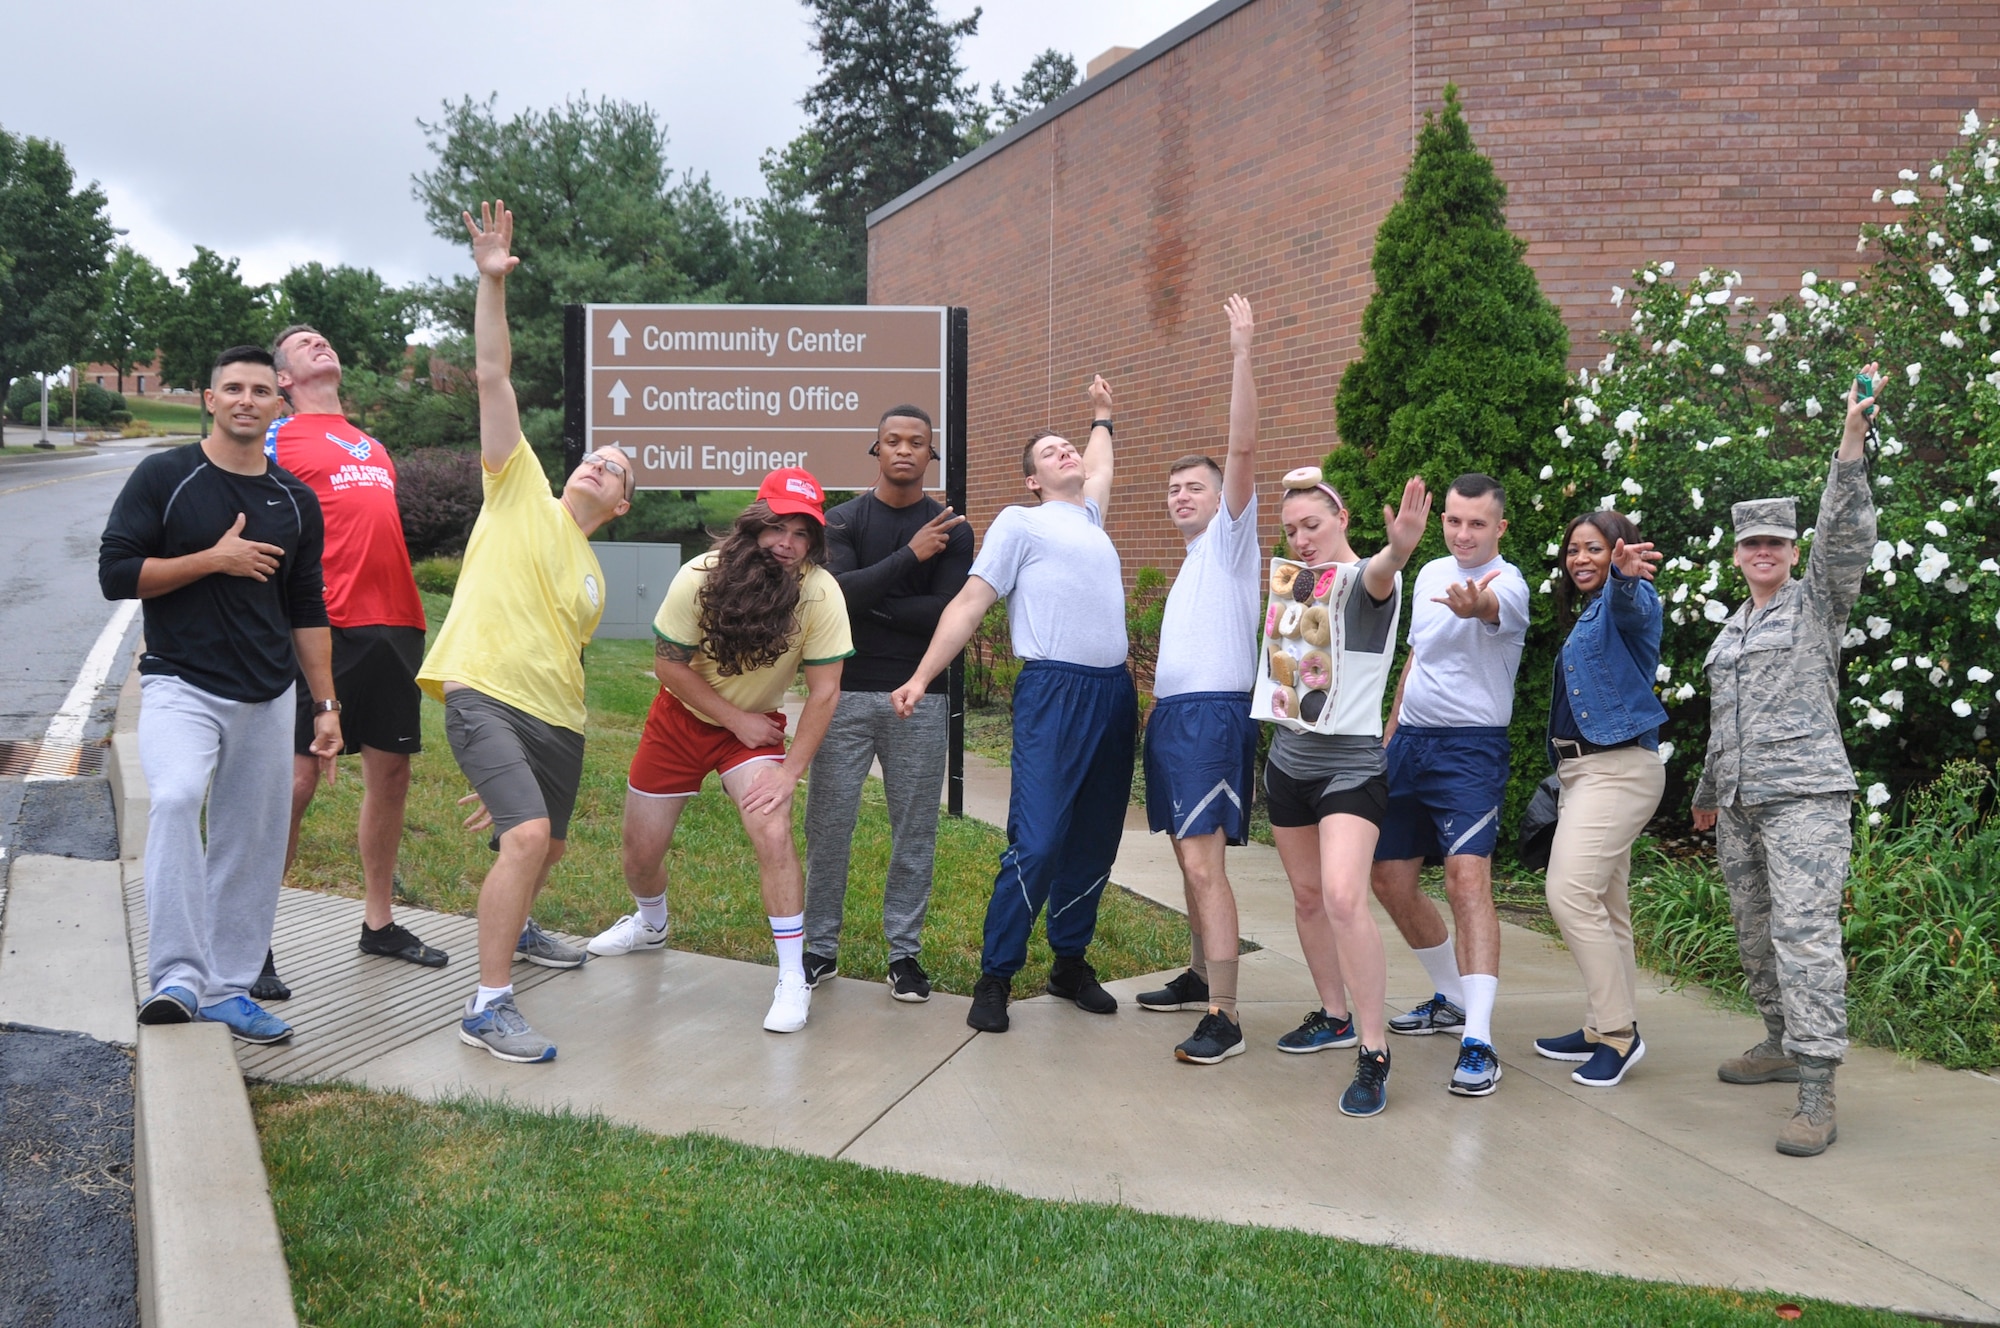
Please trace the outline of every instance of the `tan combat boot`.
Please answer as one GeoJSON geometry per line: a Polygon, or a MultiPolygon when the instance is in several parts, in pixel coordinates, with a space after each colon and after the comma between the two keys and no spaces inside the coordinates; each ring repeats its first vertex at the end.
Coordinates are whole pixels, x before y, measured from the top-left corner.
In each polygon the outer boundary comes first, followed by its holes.
{"type": "Polygon", "coordinates": [[[1777,1152],[1790,1156],[1814,1156],[1824,1152],[1836,1139],[1834,1075],[1838,1062],[1818,1057],[1801,1056],[1797,1059],[1800,1086],[1798,1104],[1794,1114],[1779,1131],[1776,1143],[1777,1152]]]}
{"type": "Polygon", "coordinates": [[[1738,1056],[1727,1059],[1718,1066],[1718,1078],[1726,1084],[1760,1084],[1776,1082],[1799,1083],[1800,1075],[1797,1061],[1783,1049],[1781,1030],[1738,1056]]]}

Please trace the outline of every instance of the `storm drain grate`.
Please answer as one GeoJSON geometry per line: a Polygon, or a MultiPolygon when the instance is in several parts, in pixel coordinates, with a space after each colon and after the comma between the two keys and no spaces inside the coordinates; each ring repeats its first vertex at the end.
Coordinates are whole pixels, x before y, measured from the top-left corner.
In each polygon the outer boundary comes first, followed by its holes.
{"type": "Polygon", "coordinates": [[[82,745],[71,743],[47,743],[37,740],[0,740],[0,777],[30,777],[63,778],[101,774],[104,768],[107,748],[103,742],[82,745]]]}

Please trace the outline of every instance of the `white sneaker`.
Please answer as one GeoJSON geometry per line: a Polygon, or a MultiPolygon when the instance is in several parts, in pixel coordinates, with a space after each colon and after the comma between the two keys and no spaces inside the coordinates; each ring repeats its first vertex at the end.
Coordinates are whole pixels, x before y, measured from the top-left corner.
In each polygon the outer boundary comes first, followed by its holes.
{"type": "Polygon", "coordinates": [[[812,990],[805,983],[802,975],[787,973],[782,975],[774,993],[773,1003],[763,1023],[764,1030],[781,1033],[795,1032],[804,1028],[807,1022],[812,990]]]}
{"type": "Polygon", "coordinates": [[[645,925],[641,914],[634,912],[618,921],[588,942],[586,948],[590,954],[607,957],[665,948],[669,935],[668,929],[655,930],[645,925]]]}

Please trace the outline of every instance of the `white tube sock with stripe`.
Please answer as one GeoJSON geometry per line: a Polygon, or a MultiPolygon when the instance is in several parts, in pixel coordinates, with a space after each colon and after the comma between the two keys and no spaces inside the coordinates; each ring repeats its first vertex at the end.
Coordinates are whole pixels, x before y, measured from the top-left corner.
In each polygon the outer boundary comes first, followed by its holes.
{"type": "Polygon", "coordinates": [[[803,981],[804,913],[785,917],[767,916],[773,934],[781,975],[796,975],[803,981]]]}

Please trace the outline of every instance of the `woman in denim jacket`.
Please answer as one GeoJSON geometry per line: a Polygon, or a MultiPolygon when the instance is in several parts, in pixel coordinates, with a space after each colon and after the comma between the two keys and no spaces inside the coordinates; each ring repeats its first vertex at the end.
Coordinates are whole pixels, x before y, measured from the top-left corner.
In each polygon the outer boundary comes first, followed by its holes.
{"type": "Polygon", "coordinates": [[[1574,518],[1564,533],[1556,596],[1559,621],[1575,620],[1553,670],[1548,749],[1562,787],[1559,818],[1546,877],[1547,903],[1585,980],[1587,1017],[1581,1030],[1536,1040],[1536,1051],[1547,1058],[1584,1063],[1571,1077],[1585,1086],[1614,1087],[1646,1051],[1635,1020],[1637,978],[1628,892],[1631,848],[1660,803],[1666,777],[1658,753],[1658,728],[1668,718],[1653,689],[1660,652],[1663,610],[1651,582],[1660,557],[1628,518],[1610,510],[1574,518]]]}

